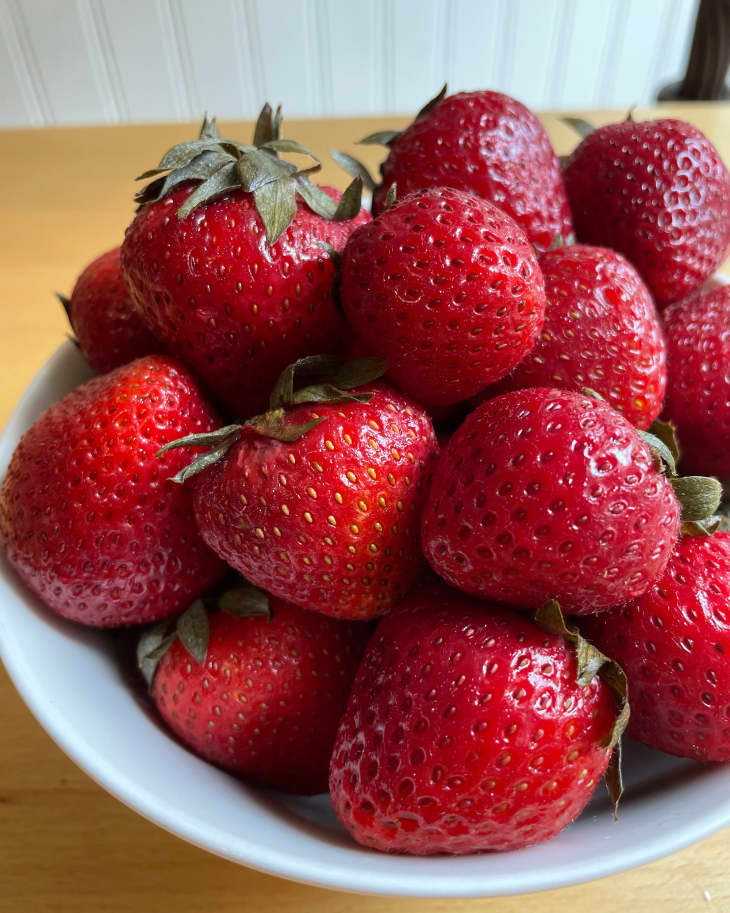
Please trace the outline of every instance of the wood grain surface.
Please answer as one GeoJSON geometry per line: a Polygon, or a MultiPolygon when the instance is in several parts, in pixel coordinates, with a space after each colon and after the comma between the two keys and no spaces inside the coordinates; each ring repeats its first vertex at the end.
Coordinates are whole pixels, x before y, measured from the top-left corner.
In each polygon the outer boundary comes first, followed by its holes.
{"type": "MultiPolygon", "coordinates": [[[[465,901],[414,901],[359,897],[293,884],[236,866],[190,846],[150,824],[106,794],[61,753],[33,719],[0,666],[0,913],[149,913],[231,913],[241,911],[276,913],[380,913],[397,909],[403,913],[555,913],[568,909],[605,913],[621,913],[648,905],[665,913],[730,911],[730,829],[673,856],[612,878],[559,891],[501,899],[465,901]]],[[[96,254],[119,243],[132,213],[133,176],[154,164],[170,144],[191,137],[194,125],[165,125],[0,132],[0,427],[4,424],[28,382],[69,331],[53,291],[69,292],[77,274],[96,254]]],[[[334,147],[356,152],[374,166],[381,152],[373,147],[356,148],[351,142],[377,128],[402,126],[403,118],[285,122],[285,135],[294,136],[324,157],[334,147]]],[[[687,119],[705,131],[730,163],[730,106],[723,104],[662,106],[662,113],[687,119]]],[[[552,115],[543,117],[559,153],[568,152],[576,137],[552,115]]],[[[342,187],[347,179],[331,163],[326,165],[320,179],[342,187]]],[[[581,112],[595,124],[621,118],[622,112],[581,112]]],[[[250,124],[224,125],[239,137],[249,136],[250,124]]],[[[655,111],[639,110],[636,119],[650,118],[655,111]]]]}

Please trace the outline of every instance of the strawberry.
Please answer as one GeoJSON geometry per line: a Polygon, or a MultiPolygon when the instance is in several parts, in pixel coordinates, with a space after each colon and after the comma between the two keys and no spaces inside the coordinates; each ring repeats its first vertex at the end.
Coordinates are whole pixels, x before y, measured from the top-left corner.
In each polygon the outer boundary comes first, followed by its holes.
{"type": "Polygon", "coordinates": [[[581,391],[584,386],[594,389],[638,428],[647,429],[660,413],[666,384],[665,346],[660,321],[649,293],[638,274],[621,255],[603,248],[575,245],[549,250],[542,254],[539,263],[544,277],[546,297],[545,323],[536,344],[531,351],[509,375],[482,395],[482,399],[524,387],[551,386],[581,391]]]}
{"type": "Polygon", "coordinates": [[[297,605],[339,618],[363,620],[383,613],[402,597],[422,569],[419,535],[420,516],[437,443],[429,416],[419,407],[383,383],[371,383],[384,369],[378,360],[368,359],[342,366],[340,360],[316,357],[302,360],[283,374],[272,395],[270,411],[246,424],[226,426],[216,434],[187,437],[169,446],[210,445],[214,448],[177,477],[180,482],[200,471],[193,483],[196,517],[203,539],[224,560],[253,583],[297,605]],[[324,366],[329,372],[329,383],[293,391],[294,372],[316,373],[324,366]]]}
{"type": "Polygon", "coordinates": [[[726,659],[730,652],[730,534],[717,533],[709,537],[682,536],[663,575],[647,593],[635,600],[593,619],[585,619],[586,629],[602,650],[607,650],[624,668],[630,687],[632,711],[629,735],[665,752],[703,761],[730,761],[730,668],[726,659]]]}
{"type": "Polygon", "coordinates": [[[343,196],[330,188],[319,188],[275,154],[278,150],[308,153],[297,142],[278,139],[279,125],[268,108],[263,111],[252,147],[221,138],[212,121],[204,124],[200,140],[174,147],[147,177],[172,168],[137,195],[142,205],[127,232],[122,249],[122,264],[133,299],[144,320],[169,351],[185,362],[228,409],[245,418],[264,408],[268,392],[284,366],[303,355],[339,348],[343,325],[333,303],[334,263],[322,245],[341,252],[352,229],[370,217],[359,209],[359,180],[343,196]]]}
{"type": "Polygon", "coordinates": [[[327,791],[328,765],[338,724],[370,632],[368,625],[333,620],[304,610],[251,588],[228,591],[221,600],[225,609],[207,615],[203,602],[194,603],[172,630],[162,625],[143,635],[138,652],[141,667],[151,681],[151,696],[166,725],[197,755],[252,782],[291,793],[314,794],[327,791]]]}
{"type": "Polygon", "coordinates": [[[388,157],[381,167],[382,182],[374,191],[373,206],[375,214],[382,212],[391,186],[396,182],[399,195],[434,186],[454,187],[490,201],[514,219],[532,243],[543,249],[548,248],[557,235],[568,236],[572,230],[571,216],[557,160],[546,131],[535,115],[526,107],[511,97],[492,91],[463,92],[447,97],[445,85],[443,91],[420,111],[414,122],[402,132],[383,131],[364,138],[363,143],[383,143],[389,147],[388,157]]]}
{"type": "MultiPolygon", "coordinates": [[[[655,455],[636,430],[604,401],[566,390],[534,388],[510,392],[486,402],[471,413],[450,440],[437,465],[423,514],[422,537],[425,554],[434,569],[449,583],[477,596],[529,609],[555,598],[567,612],[582,614],[599,611],[642,594],[664,570],[680,531],[680,507],[671,480],[655,466],[655,455]]],[[[720,487],[716,480],[706,480],[709,500],[702,511],[688,503],[686,521],[698,521],[712,514],[719,503],[720,487]]],[[[686,483],[672,479],[687,501],[686,483]]],[[[662,442],[649,437],[656,449],[666,451],[662,442]]]]}
{"type": "Polygon", "coordinates": [[[531,349],[543,322],[545,299],[541,272],[531,245],[511,218],[486,201],[451,188],[435,188],[413,193],[352,233],[345,250],[342,267],[341,296],[346,318],[371,352],[388,360],[390,378],[406,392],[429,405],[442,406],[464,400],[508,373],[531,349]]]}
{"type": "Polygon", "coordinates": [[[380,624],[367,649],[338,732],[330,768],[330,792],[334,809],[356,841],[380,851],[421,855],[515,849],[553,837],[580,814],[606,770],[628,713],[621,671],[566,627],[556,606],[538,616],[550,634],[524,616],[435,584],[418,589],[380,624]],[[597,668],[617,685],[617,695],[595,672],[597,668]],[[578,667],[576,649],[585,651],[578,667]]]}
{"type": "Polygon", "coordinates": [[[184,433],[205,431],[215,427],[216,417],[185,368],[168,357],[148,356],[84,383],[46,410],[22,437],[14,453],[0,491],[0,538],[9,560],[25,583],[54,611],[72,620],[99,627],[117,627],[155,620],[177,612],[223,575],[224,566],[202,541],[195,526],[191,493],[179,488],[167,478],[179,470],[186,459],[178,452],[157,460],[154,455],[162,445],[184,433]]]}
{"type": "Polygon", "coordinates": [[[587,135],[567,161],[563,174],[579,242],[606,246],[623,254],[638,269],[660,308],[690,294],[702,284],[724,260],[730,246],[730,176],[715,147],[699,130],[683,121],[664,119],[637,123],[630,120],[598,128],[587,135]]]}
{"type": "Polygon", "coordinates": [[[59,295],[79,347],[91,368],[98,373],[104,373],[138,358],[160,350],[160,345],[143,322],[133,305],[120,266],[120,249],[114,248],[101,255],[89,264],[79,276],[69,299],[59,295]]]}
{"type": "Polygon", "coordinates": [[[730,358],[730,286],[721,287],[675,304],[664,312],[668,360],[668,380],[665,415],[676,426],[681,445],[684,465],[692,471],[715,474],[724,480],[730,479],[730,374],[727,369],[730,358]]]}

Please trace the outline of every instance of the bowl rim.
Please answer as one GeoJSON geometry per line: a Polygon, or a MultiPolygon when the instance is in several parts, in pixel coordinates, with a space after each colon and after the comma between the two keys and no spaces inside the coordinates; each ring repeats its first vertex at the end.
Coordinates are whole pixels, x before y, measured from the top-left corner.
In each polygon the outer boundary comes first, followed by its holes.
{"type": "MultiPolygon", "coordinates": [[[[379,872],[377,885],[367,865],[360,866],[307,857],[277,846],[263,845],[239,833],[236,853],[222,830],[212,829],[209,821],[196,820],[124,774],[77,730],[66,726],[61,715],[52,709],[32,668],[0,615],[0,655],[10,678],[30,712],[61,750],[99,786],[144,818],[185,841],[228,860],[268,874],[319,887],[379,896],[437,898],[480,898],[524,894],[580,884],[622,872],[676,852],[730,824],[730,796],[698,819],[690,816],[637,849],[612,848],[604,854],[568,866],[549,869],[538,867],[515,878],[514,873],[485,872],[482,877],[437,874],[424,868],[434,857],[389,857],[404,860],[404,874],[379,872]]],[[[11,452],[27,423],[25,414],[34,395],[47,385],[49,377],[68,359],[74,343],[68,341],[62,344],[38,371],[17,404],[0,435],[0,474],[6,471],[2,453],[11,452]]]]}

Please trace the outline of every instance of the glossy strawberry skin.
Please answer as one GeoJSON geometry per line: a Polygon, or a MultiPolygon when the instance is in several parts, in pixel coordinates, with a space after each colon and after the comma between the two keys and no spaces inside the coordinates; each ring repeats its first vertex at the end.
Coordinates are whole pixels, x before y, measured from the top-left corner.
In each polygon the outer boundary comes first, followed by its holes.
{"type": "Polygon", "coordinates": [[[630,121],[600,127],[588,135],[571,155],[563,174],[579,242],[605,246],[620,252],[638,269],[660,307],[687,296],[701,285],[725,259],[730,245],[730,176],[716,149],[698,129],[682,121],[666,119],[637,123],[630,121]]]}
{"type": "Polygon", "coordinates": [[[211,548],[252,583],[300,606],[340,618],[364,620],[385,612],[404,594],[422,569],[419,535],[420,515],[437,446],[431,421],[421,408],[382,383],[360,389],[376,393],[368,404],[351,403],[298,407],[290,412],[287,421],[295,426],[322,415],[326,419],[294,443],[285,444],[245,430],[223,460],[195,477],[195,510],[202,536],[211,548]]]}
{"type": "Polygon", "coordinates": [[[646,430],[660,413],[666,386],[666,353],[661,323],[650,295],[637,272],[622,256],[610,250],[582,245],[573,245],[547,251],[539,257],[546,291],[545,323],[534,347],[513,371],[483,394],[480,399],[527,387],[550,386],[580,391],[587,386],[598,392],[635,427],[646,430]]]}
{"type": "Polygon", "coordinates": [[[668,384],[664,416],[676,425],[682,453],[682,465],[685,471],[714,475],[724,480],[730,478],[730,374],[727,367],[730,362],[730,287],[722,286],[671,306],[664,313],[668,360],[668,384]]]}
{"type": "Polygon", "coordinates": [[[532,243],[543,249],[547,249],[557,235],[568,236],[572,230],[571,215],[557,160],[546,131],[532,112],[516,100],[496,92],[478,91],[455,94],[443,100],[428,114],[419,118],[396,138],[382,167],[382,182],[374,194],[374,213],[383,211],[387,190],[395,181],[399,198],[415,190],[438,186],[454,187],[490,201],[514,219],[532,243]]]}
{"type": "MultiPolygon", "coordinates": [[[[281,371],[296,359],[317,352],[338,351],[344,326],[332,300],[333,262],[319,240],[341,252],[352,229],[370,219],[364,211],[348,222],[330,222],[316,215],[299,199],[295,219],[273,246],[268,245],[262,220],[254,208],[252,194],[236,192],[198,209],[181,221],[175,214],[194,186],[183,185],[161,201],[142,208],[128,229],[122,249],[122,264],[135,304],[153,333],[167,349],[191,367],[208,388],[236,417],[246,418],[264,410],[270,390],[281,371]]],[[[327,190],[335,199],[339,192],[327,190]]]]}
{"type": "Polygon", "coordinates": [[[534,343],[543,321],[545,302],[543,280],[533,248],[514,222],[490,203],[455,189],[433,188],[406,197],[374,221],[354,231],[347,245],[343,260],[341,295],[346,318],[368,348],[388,361],[390,378],[402,389],[428,405],[443,406],[466,399],[502,377],[525,356],[534,343]]]}
{"type": "Polygon", "coordinates": [[[417,589],[380,624],[366,651],[338,732],[330,769],[330,793],[335,810],[356,841],[382,851],[422,855],[516,849],[552,837],[580,814],[605,771],[611,751],[605,745],[616,714],[615,698],[599,678],[583,689],[577,685],[575,653],[563,638],[543,633],[525,617],[436,584],[417,589]]]}
{"type": "Polygon", "coordinates": [[[339,720],[370,633],[368,625],[336,621],[273,598],[269,600],[272,617],[236,617],[220,611],[209,616],[210,635],[205,663],[200,666],[177,640],[163,657],[153,680],[152,697],[163,718],[180,739],[199,756],[250,781],[290,793],[310,795],[327,791],[329,761],[339,720]]]}
{"type": "Polygon", "coordinates": [[[534,388],[508,393],[488,401],[471,413],[452,437],[435,470],[423,515],[422,536],[424,551],[432,566],[447,582],[477,596],[525,608],[537,608],[554,597],[566,613],[585,614],[600,611],[642,594],[664,570],[679,533],[680,509],[668,479],[654,468],[650,452],[633,427],[605,402],[559,389],[534,388]]]}
{"type": "Polygon", "coordinates": [[[717,533],[710,537],[682,537],[663,575],[650,590],[638,599],[593,619],[585,619],[585,630],[598,647],[622,665],[628,679],[631,702],[631,715],[628,731],[635,738],[668,753],[704,761],[730,761],[730,669],[726,658],[730,653],[730,534],[717,533]]]}
{"type": "Polygon", "coordinates": [[[169,480],[190,458],[178,450],[157,459],[155,455],[160,446],[185,434],[213,430],[218,420],[185,367],[168,358],[149,355],[81,385],[43,413],[22,437],[14,453],[0,491],[0,535],[7,557],[27,586],[59,615],[95,627],[118,627],[156,620],[180,611],[222,576],[225,566],[202,542],[195,525],[191,494],[169,480]]]}
{"type": "Polygon", "coordinates": [[[148,329],[132,303],[121,269],[119,248],[114,248],[99,256],[87,266],[77,279],[68,304],[68,316],[80,349],[92,369],[98,373],[105,373],[121,365],[160,350],[160,344],[148,329]]]}

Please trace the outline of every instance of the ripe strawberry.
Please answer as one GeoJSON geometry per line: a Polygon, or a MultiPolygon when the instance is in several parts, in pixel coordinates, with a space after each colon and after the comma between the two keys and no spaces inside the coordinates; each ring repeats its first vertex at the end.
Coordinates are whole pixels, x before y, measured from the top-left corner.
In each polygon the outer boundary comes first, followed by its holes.
{"type": "Polygon", "coordinates": [[[557,235],[568,236],[572,230],[570,211],[557,160],[546,131],[533,113],[518,101],[500,93],[489,91],[462,92],[445,98],[443,93],[427,105],[408,128],[401,133],[385,132],[366,138],[363,142],[382,142],[389,146],[389,154],[381,169],[383,182],[374,192],[373,205],[375,214],[383,211],[387,194],[392,184],[396,182],[399,195],[434,186],[454,187],[490,201],[514,219],[532,243],[543,249],[547,249],[557,235]]]}
{"type": "Polygon", "coordinates": [[[676,426],[685,465],[692,471],[715,474],[724,480],[730,479],[730,374],[727,369],[730,358],[730,286],[721,287],[675,304],[664,313],[668,361],[668,380],[665,415],[676,426]]]}
{"type": "MultiPolygon", "coordinates": [[[[195,462],[181,480],[203,467],[193,484],[196,516],[203,540],[221,557],[253,583],[294,604],[340,618],[363,620],[384,613],[403,596],[423,567],[419,541],[420,516],[433,460],[438,450],[432,424],[425,411],[383,383],[370,382],[383,368],[365,359],[366,373],[358,376],[362,362],[336,369],[328,385],[292,392],[292,373],[285,372],[272,395],[272,411],[244,425],[226,426],[218,434],[184,439],[175,445],[213,444],[212,456],[195,462]]],[[[319,359],[305,359],[295,367],[304,373],[315,368],[319,359]]]]}
{"type": "MultiPolygon", "coordinates": [[[[175,635],[152,676],[151,695],[164,721],[189,748],[205,759],[253,782],[291,793],[314,794],[327,791],[328,765],[338,724],[371,629],[367,625],[337,621],[304,610],[272,597],[270,601],[271,616],[237,617],[226,611],[213,612],[203,624],[204,643],[197,661],[175,635]]],[[[140,644],[141,659],[156,646],[167,647],[160,634],[151,643],[148,635],[140,644]]],[[[206,617],[205,609],[198,602],[198,619],[206,617]]],[[[259,592],[265,606],[267,597],[259,592]]]]}
{"type": "Polygon", "coordinates": [[[79,276],[69,299],[59,295],[80,348],[91,368],[98,373],[104,373],[138,358],[160,350],[160,345],[148,329],[132,304],[120,266],[120,249],[114,248],[101,255],[89,264],[79,276]]]}
{"type": "Polygon", "coordinates": [[[177,612],[223,575],[224,565],[202,542],[195,526],[191,494],[168,480],[186,462],[179,452],[157,460],[154,455],[162,445],[184,433],[207,431],[216,426],[216,418],[187,371],[172,359],[150,355],[82,384],[43,413],[22,437],[14,453],[0,491],[0,537],[8,559],[26,584],[54,611],[70,619],[98,627],[117,627],[151,621],[177,612]]]}
{"type": "Polygon", "coordinates": [[[557,599],[566,612],[585,614],[616,605],[644,592],[665,568],[680,529],[680,508],[669,479],[655,468],[653,455],[636,430],[606,403],[568,390],[534,388],[511,392],[488,401],[472,412],[452,437],[435,470],[423,517],[422,535],[425,554],[434,569],[448,582],[470,593],[525,608],[539,606],[551,598],[557,599]]]}
{"type": "Polygon", "coordinates": [[[545,251],[539,261],[545,281],[546,300],[545,323],[535,346],[511,373],[485,392],[480,399],[527,387],[551,386],[580,391],[587,386],[597,391],[636,427],[646,430],[660,413],[666,385],[666,356],[661,324],[648,291],[633,267],[620,255],[604,248],[575,245],[545,251]]]}
{"type": "Polygon", "coordinates": [[[276,158],[276,150],[307,152],[295,143],[278,139],[278,125],[272,124],[269,110],[268,132],[257,134],[257,149],[225,140],[206,121],[201,141],[176,147],[160,162],[160,171],[173,167],[167,178],[159,178],[139,195],[142,206],[128,230],[122,249],[122,264],[133,298],[144,320],[169,351],[181,358],[228,408],[243,418],[260,411],[278,374],[290,362],[317,351],[338,349],[343,325],[333,303],[334,264],[322,244],[341,252],[352,229],[370,218],[359,206],[359,183],[343,196],[330,188],[318,188],[286,162],[276,158]]]}
{"type": "Polygon", "coordinates": [[[665,119],[638,123],[629,120],[601,127],[588,134],[569,158],[563,174],[579,241],[613,248],[628,258],[641,274],[660,307],[684,297],[700,287],[726,257],[730,243],[730,176],[716,149],[700,131],[683,121],[665,119]]]}
{"type": "Polygon", "coordinates": [[[730,761],[730,668],[726,659],[730,652],[730,534],[717,533],[709,537],[682,536],[662,577],[642,597],[593,619],[586,619],[586,628],[601,649],[607,650],[624,668],[629,684],[632,706],[629,734],[654,747],[672,754],[704,761],[730,761]]]}
{"type": "MultiPolygon", "coordinates": [[[[608,685],[577,665],[575,648],[557,633],[546,633],[523,616],[436,584],[417,589],[404,603],[381,622],[366,651],[338,732],[330,768],[330,793],[335,810],[356,841],[380,851],[421,855],[515,849],[553,837],[580,814],[608,767],[612,744],[620,735],[628,708],[617,721],[617,701],[608,685]]],[[[602,668],[607,659],[594,654],[602,668]]]]}
{"type": "Polygon", "coordinates": [[[542,325],[545,303],[542,277],[534,251],[517,224],[489,202],[450,188],[434,188],[409,195],[374,220],[352,233],[343,258],[341,296],[346,317],[368,348],[389,362],[389,375],[399,387],[426,404],[447,405],[468,398],[503,376],[523,358],[531,348],[542,325]]]}

